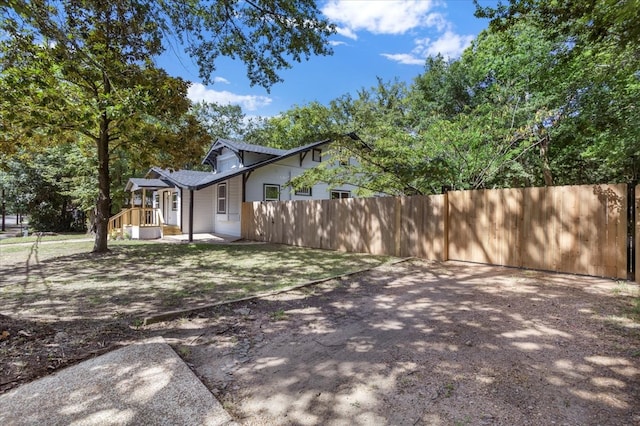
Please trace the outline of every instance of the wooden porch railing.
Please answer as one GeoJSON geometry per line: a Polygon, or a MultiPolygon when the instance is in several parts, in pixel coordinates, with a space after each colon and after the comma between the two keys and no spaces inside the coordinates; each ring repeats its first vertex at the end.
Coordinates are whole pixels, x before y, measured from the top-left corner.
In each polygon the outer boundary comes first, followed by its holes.
{"type": "Polygon", "coordinates": [[[110,218],[108,225],[108,235],[124,236],[124,226],[138,226],[142,227],[153,226],[157,226],[162,227],[165,222],[161,210],[157,208],[144,208],[136,207],[123,210],[110,218]]]}

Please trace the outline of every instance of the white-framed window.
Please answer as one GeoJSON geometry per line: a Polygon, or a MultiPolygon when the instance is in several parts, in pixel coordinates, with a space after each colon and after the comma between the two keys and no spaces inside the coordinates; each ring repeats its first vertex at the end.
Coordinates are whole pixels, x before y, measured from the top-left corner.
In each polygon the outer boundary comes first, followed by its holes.
{"type": "Polygon", "coordinates": [[[331,190],[330,194],[330,198],[333,199],[340,199],[351,198],[351,194],[350,191],[344,190],[331,190]]]}
{"type": "Polygon", "coordinates": [[[226,183],[218,184],[217,191],[217,214],[226,214],[227,210],[227,187],[226,183]]]}
{"type": "Polygon", "coordinates": [[[311,187],[305,187],[295,190],[295,195],[304,196],[312,196],[312,191],[311,187]]]}
{"type": "Polygon", "coordinates": [[[279,201],[280,199],[280,185],[272,184],[264,184],[263,187],[263,200],[266,201],[279,201]]]}
{"type": "Polygon", "coordinates": [[[178,196],[177,192],[173,192],[175,193],[172,193],[172,202],[171,200],[172,211],[177,211],[178,209],[178,196]]]}
{"type": "Polygon", "coordinates": [[[322,160],[322,150],[320,149],[313,149],[312,152],[312,161],[317,162],[321,162],[322,160]]]}

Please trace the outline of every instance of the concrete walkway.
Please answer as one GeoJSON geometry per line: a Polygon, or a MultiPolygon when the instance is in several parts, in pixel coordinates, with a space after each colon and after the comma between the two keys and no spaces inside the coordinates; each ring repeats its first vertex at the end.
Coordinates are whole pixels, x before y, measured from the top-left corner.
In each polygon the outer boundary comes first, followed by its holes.
{"type": "Polygon", "coordinates": [[[103,355],[62,370],[54,374],[24,385],[0,396],[0,425],[113,425],[134,424],[157,425],[232,425],[236,424],[215,398],[171,348],[160,338],[153,338],[103,355]]]}
{"type": "MultiPolygon", "coordinates": [[[[193,241],[196,242],[221,243],[228,243],[236,241],[242,239],[239,237],[220,234],[206,233],[197,233],[193,235],[193,241]]],[[[183,234],[179,235],[167,235],[162,239],[157,241],[170,242],[188,242],[189,238],[189,234],[183,234]]]]}

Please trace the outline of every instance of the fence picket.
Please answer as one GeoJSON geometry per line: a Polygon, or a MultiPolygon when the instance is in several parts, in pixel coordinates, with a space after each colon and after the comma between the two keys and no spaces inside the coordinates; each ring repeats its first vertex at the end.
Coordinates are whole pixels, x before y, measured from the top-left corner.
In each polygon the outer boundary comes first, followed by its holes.
{"type": "MultiPolygon", "coordinates": [[[[627,202],[633,202],[640,208],[640,184],[636,189],[636,200],[627,201],[626,185],[620,184],[464,191],[453,191],[440,195],[411,197],[242,203],[242,237],[248,239],[319,248],[387,255],[413,256],[435,260],[459,260],[554,271],[620,278],[626,278],[627,202]]],[[[640,224],[635,223],[636,241],[640,240],[640,224]]],[[[640,264],[640,254],[636,250],[636,265],[640,264]]]]}

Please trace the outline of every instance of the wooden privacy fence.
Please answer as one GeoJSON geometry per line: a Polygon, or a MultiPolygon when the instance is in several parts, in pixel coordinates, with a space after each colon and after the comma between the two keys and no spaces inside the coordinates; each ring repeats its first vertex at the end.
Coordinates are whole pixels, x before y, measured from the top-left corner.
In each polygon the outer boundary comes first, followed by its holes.
{"type": "Polygon", "coordinates": [[[242,214],[242,237],[247,239],[318,248],[385,255],[413,256],[431,259],[446,260],[445,195],[434,196],[363,198],[355,199],[243,203],[242,214]]]}
{"type": "MultiPolygon", "coordinates": [[[[621,184],[464,191],[453,191],[446,194],[429,196],[367,198],[355,199],[242,203],[242,238],[316,248],[396,256],[412,256],[434,260],[456,260],[627,279],[627,185],[621,184]]],[[[640,239],[640,227],[636,226],[636,233],[640,239]]],[[[635,205],[640,207],[640,201],[636,196],[635,205]]]]}
{"type": "Polygon", "coordinates": [[[449,259],[572,273],[621,278],[627,278],[627,185],[585,185],[573,186],[451,192],[449,196],[449,259]]]}

